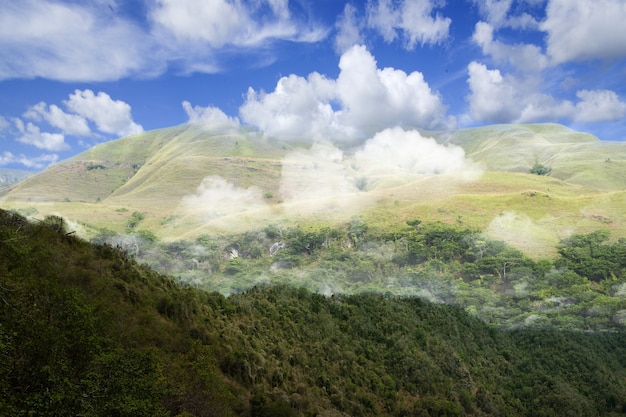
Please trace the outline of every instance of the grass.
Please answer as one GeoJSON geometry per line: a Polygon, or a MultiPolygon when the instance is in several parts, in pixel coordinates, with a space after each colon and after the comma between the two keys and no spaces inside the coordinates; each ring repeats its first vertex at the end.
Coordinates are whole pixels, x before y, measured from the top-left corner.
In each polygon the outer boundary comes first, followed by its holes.
{"type": "Polygon", "coordinates": [[[146,215],[140,226],[153,232],[161,239],[191,239],[203,233],[231,233],[270,224],[305,224],[333,225],[359,215],[369,224],[382,230],[405,227],[406,220],[438,221],[483,230],[490,236],[507,241],[535,257],[550,256],[559,240],[571,233],[584,233],[602,228],[610,230],[614,238],[626,237],[626,192],[626,147],[623,143],[601,142],[589,135],[572,131],[560,125],[499,125],[436,134],[440,142],[463,147],[468,157],[486,169],[477,180],[467,181],[452,175],[432,175],[390,176],[374,169],[365,177],[346,166],[344,179],[334,173],[326,180],[322,168],[307,167],[308,161],[300,169],[290,170],[290,180],[301,187],[314,180],[320,185],[333,181],[355,182],[354,191],[346,193],[314,191],[301,200],[292,202],[281,185],[284,173],[282,159],[298,145],[278,142],[255,133],[242,131],[230,134],[212,134],[198,127],[185,125],[143,133],[100,145],[25,180],[3,196],[0,205],[6,209],[34,208],[40,217],[54,213],[82,225],[87,235],[105,227],[122,233],[131,214],[138,210],[146,215]],[[196,216],[180,207],[183,197],[195,194],[206,176],[220,176],[241,192],[258,189],[262,205],[248,211],[246,205],[216,217],[196,216]],[[550,176],[531,175],[527,172],[536,161],[553,169],[550,176]]]}

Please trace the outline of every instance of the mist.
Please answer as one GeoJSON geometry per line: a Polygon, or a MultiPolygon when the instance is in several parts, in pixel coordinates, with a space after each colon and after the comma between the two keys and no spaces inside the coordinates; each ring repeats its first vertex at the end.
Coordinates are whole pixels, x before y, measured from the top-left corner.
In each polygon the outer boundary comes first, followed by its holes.
{"type": "MultiPolygon", "coordinates": [[[[481,168],[470,160],[466,159],[464,150],[459,146],[438,144],[435,139],[424,137],[416,130],[405,130],[399,127],[383,130],[349,151],[344,151],[337,145],[327,142],[316,142],[308,149],[301,149],[290,152],[283,158],[280,191],[285,212],[312,213],[330,209],[346,210],[351,214],[356,214],[376,197],[367,193],[371,191],[400,186],[425,177],[446,174],[446,180],[453,188],[459,183],[476,180],[482,172],[481,168]]],[[[438,181],[436,187],[441,187],[441,181],[438,181]]]]}
{"type": "Polygon", "coordinates": [[[263,191],[255,186],[244,188],[238,186],[219,176],[207,176],[201,182],[193,193],[183,197],[177,210],[180,214],[198,219],[205,223],[209,223],[219,228],[228,228],[233,222],[237,222],[237,217],[246,214],[268,214],[269,206],[264,200],[263,191]]]}
{"type": "Polygon", "coordinates": [[[354,175],[347,162],[344,152],[332,144],[328,143],[315,143],[308,149],[297,150],[289,153],[281,161],[282,168],[280,189],[280,193],[283,199],[283,209],[288,213],[311,213],[332,208],[349,208],[355,196],[359,190],[356,185],[354,175]]]}
{"type": "Polygon", "coordinates": [[[445,174],[456,173],[468,180],[474,180],[480,175],[481,169],[471,161],[465,158],[465,152],[460,146],[438,144],[434,138],[423,137],[417,130],[405,130],[399,127],[382,130],[365,142],[361,148],[356,151],[352,159],[356,171],[363,175],[367,175],[388,177],[411,178],[416,175],[433,174],[445,174]]]}

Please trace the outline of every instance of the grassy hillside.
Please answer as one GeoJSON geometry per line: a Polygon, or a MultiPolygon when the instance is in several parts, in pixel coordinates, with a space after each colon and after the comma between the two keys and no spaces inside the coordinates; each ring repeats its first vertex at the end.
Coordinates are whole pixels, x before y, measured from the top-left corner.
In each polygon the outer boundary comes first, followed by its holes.
{"type": "Polygon", "coordinates": [[[623,190],[626,183],[626,151],[624,143],[600,141],[592,135],[571,130],[563,126],[554,124],[543,124],[539,125],[502,125],[460,130],[450,135],[441,135],[444,141],[462,146],[470,157],[485,164],[488,170],[496,171],[526,172],[537,161],[552,168],[552,177],[570,183],[585,186],[594,190],[607,191],[623,190]]]}
{"type": "Polygon", "coordinates": [[[16,214],[0,211],[0,415],[171,416],[504,416],[626,416],[626,335],[619,332],[591,333],[529,330],[508,332],[492,328],[457,308],[408,297],[401,298],[370,294],[327,297],[289,286],[264,286],[230,297],[181,286],[172,279],[139,265],[111,246],[93,246],[68,233],[62,220],[53,216],[32,224],[16,214]]]}
{"type": "Polygon", "coordinates": [[[332,225],[347,221],[355,215],[363,216],[371,225],[385,229],[401,228],[406,219],[418,217],[426,221],[440,221],[451,224],[458,223],[485,231],[490,237],[504,240],[534,257],[550,257],[556,253],[555,244],[572,233],[587,233],[600,229],[610,229],[614,240],[626,236],[626,212],[622,209],[626,200],[626,147],[623,143],[603,142],[590,135],[573,131],[561,125],[500,125],[447,132],[429,132],[442,145],[463,147],[467,159],[483,170],[482,175],[430,174],[389,170],[389,165],[376,166],[376,162],[365,171],[357,169],[351,159],[359,149],[340,151],[336,148],[279,142],[251,131],[223,134],[188,125],[147,132],[99,145],[73,158],[61,162],[13,187],[0,200],[0,206],[40,217],[51,214],[60,215],[72,222],[77,231],[89,238],[105,227],[123,234],[134,212],[142,213],[142,227],[164,240],[194,239],[203,234],[244,232],[252,228],[275,223],[332,225]],[[532,175],[527,172],[536,162],[552,170],[549,176],[532,175]],[[340,152],[339,159],[333,159],[332,152],[340,152]]]}

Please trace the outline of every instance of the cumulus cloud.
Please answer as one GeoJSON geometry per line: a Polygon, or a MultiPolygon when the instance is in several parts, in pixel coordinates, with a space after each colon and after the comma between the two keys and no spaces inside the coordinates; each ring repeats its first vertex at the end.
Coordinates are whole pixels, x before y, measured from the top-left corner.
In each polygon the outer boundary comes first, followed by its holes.
{"type": "Polygon", "coordinates": [[[38,122],[43,119],[52,126],[60,129],[64,134],[82,136],[91,136],[91,130],[86,119],[83,117],[76,114],[67,113],[57,106],[53,104],[48,106],[45,102],[40,102],[29,109],[24,115],[25,117],[38,122]]]}
{"type": "Polygon", "coordinates": [[[317,73],[310,74],[308,78],[292,75],[280,79],[272,93],[257,92],[250,87],[246,101],[240,109],[240,115],[244,121],[260,128],[270,134],[285,138],[302,137],[331,140],[362,140],[387,127],[402,125],[434,129],[443,129],[455,126],[455,119],[446,115],[446,109],[438,93],[432,91],[421,73],[416,71],[409,74],[393,68],[378,69],[376,61],[364,46],[354,46],[342,55],[339,62],[340,74],[336,80],[329,79],[317,73]]]}
{"type": "Polygon", "coordinates": [[[317,73],[312,73],[306,79],[292,74],[279,80],[274,91],[270,93],[257,92],[253,89],[249,88],[246,100],[240,109],[240,115],[244,121],[257,127],[269,134],[286,139],[293,138],[309,137],[313,139],[329,138],[338,134],[354,136],[353,132],[340,132],[344,127],[339,125],[336,112],[332,108],[331,101],[334,97],[335,82],[317,73]]]}
{"type": "Polygon", "coordinates": [[[198,125],[218,131],[229,131],[238,129],[240,125],[238,119],[229,117],[219,108],[211,106],[206,107],[196,106],[192,106],[190,102],[183,100],[182,105],[188,117],[188,123],[198,125]]]}
{"type": "Polygon", "coordinates": [[[181,208],[185,214],[188,214],[201,217],[204,221],[208,221],[219,218],[250,211],[265,209],[267,206],[263,199],[263,195],[262,190],[257,187],[242,188],[218,176],[209,176],[204,178],[194,193],[183,197],[181,204],[181,208]]]}
{"type": "Polygon", "coordinates": [[[12,165],[13,164],[18,164],[30,169],[42,169],[58,160],[58,155],[54,154],[45,154],[38,156],[32,157],[28,157],[22,154],[16,155],[8,151],[4,151],[0,156],[0,166],[12,165]]]}
{"type": "Polygon", "coordinates": [[[387,42],[393,42],[398,36],[402,38],[407,49],[414,49],[416,45],[437,44],[443,41],[448,37],[451,18],[443,17],[438,13],[433,17],[432,12],[440,2],[429,0],[403,0],[399,1],[385,0],[379,0],[368,3],[367,22],[369,27],[378,31],[387,42]]]}
{"type": "Polygon", "coordinates": [[[117,16],[105,13],[92,6],[82,5],[74,2],[66,4],[48,0],[24,0],[17,2],[4,2],[0,20],[0,48],[3,52],[0,62],[0,79],[40,77],[64,81],[101,81],[114,80],[156,67],[147,50],[152,46],[148,36],[134,25],[117,16]]]}
{"type": "Polygon", "coordinates": [[[479,173],[479,169],[466,159],[464,150],[458,146],[446,146],[438,143],[435,139],[424,137],[416,130],[405,130],[399,127],[395,127],[379,132],[364,144],[362,148],[355,153],[353,159],[353,164],[356,170],[364,174],[381,173],[385,175],[396,175],[410,177],[416,174],[479,173]]]}
{"type": "Polygon", "coordinates": [[[455,123],[454,119],[445,115],[446,109],[438,93],[433,92],[421,73],[417,71],[407,74],[403,71],[390,68],[378,69],[374,57],[361,45],[352,48],[341,57],[339,65],[341,71],[337,80],[339,100],[344,105],[340,116],[348,126],[355,126],[371,135],[383,128],[396,125],[406,125],[433,129],[453,127],[455,123]]]}
{"type": "Polygon", "coordinates": [[[39,148],[54,151],[63,151],[71,148],[66,141],[66,135],[80,137],[99,137],[98,131],[103,133],[121,136],[141,132],[143,128],[132,120],[130,105],[122,101],[112,99],[108,94],[101,92],[96,95],[90,90],[77,91],[69,95],[69,100],[62,102],[68,111],[54,104],[49,105],[44,102],[40,102],[30,107],[22,116],[28,123],[19,118],[12,118],[14,125],[13,130],[5,118],[0,118],[0,131],[5,123],[4,130],[10,130],[10,134],[19,142],[39,148]],[[57,129],[61,132],[43,132],[41,126],[42,122],[57,129]],[[93,132],[89,123],[93,122],[96,126],[93,132]]]}
{"type": "Polygon", "coordinates": [[[123,136],[143,132],[143,127],[133,121],[131,113],[131,106],[126,102],[119,100],[114,100],[107,94],[103,92],[96,94],[92,91],[87,89],[82,91],[76,89],[74,94],[70,94],[69,99],[64,102],[68,109],[76,113],[77,115],[90,120],[94,122],[99,130],[105,133],[123,136]]]}
{"type": "Polygon", "coordinates": [[[621,58],[626,56],[626,11],[626,5],[623,0],[550,0],[546,9],[546,18],[540,25],[540,29],[547,33],[547,52],[555,64],[576,60],[621,58]]]}
{"type": "Polygon", "coordinates": [[[483,64],[475,62],[471,62],[468,67],[469,75],[468,82],[471,94],[468,98],[470,115],[474,120],[481,121],[487,121],[501,123],[509,122],[516,118],[519,110],[515,107],[518,97],[518,93],[513,83],[509,80],[505,80],[500,71],[496,69],[490,70],[483,64]]]}
{"type": "Polygon", "coordinates": [[[607,90],[579,90],[576,95],[581,100],[576,105],[576,112],[574,120],[578,122],[590,122],[611,121],[618,120],[626,116],[626,103],[621,101],[615,92],[607,90]]]}
{"type": "Polygon", "coordinates": [[[61,151],[69,149],[69,145],[65,141],[64,134],[43,132],[36,126],[30,122],[25,125],[18,118],[15,123],[21,135],[17,139],[18,142],[29,145],[32,145],[38,148],[53,151],[61,151]]]}
{"type": "Polygon", "coordinates": [[[501,42],[494,39],[494,29],[490,24],[483,22],[477,22],[474,33],[472,37],[473,41],[482,48],[483,54],[491,56],[496,63],[504,64],[508,64],[519,70],[531,72],[544,70],[548,65],[548,60],[539,47],[531,44],[518,44],[512,45],[501,42]]]}
{"type": "Polygon", "coordinates": [[[527,123],[544,121],[569,120],[580,122],[589,122],[612,121],[618,120],[626,115],[626,104],[619,98],[615,92],[608,90],[581,90],[576,93],[578,101],[558,99],[549,94],[540,91],[540,83],[537,79],[531,78],[526,79],[508,74],[504,75],[497,69],[488,69],[484,64],[473,62],[468,65],[469,76],[468,81],[470,92],[468,97],[470,117],[476,121],[502,123],[527,123]]]}

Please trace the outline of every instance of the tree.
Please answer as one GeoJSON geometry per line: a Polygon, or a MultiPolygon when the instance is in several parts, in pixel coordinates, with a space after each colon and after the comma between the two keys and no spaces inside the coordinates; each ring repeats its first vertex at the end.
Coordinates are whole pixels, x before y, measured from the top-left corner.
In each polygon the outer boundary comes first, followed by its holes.
{"type": "Polygon", "coordinates": [[[544,165],[536,161],[529,171],[529,173],[543,176],[548,175],[551,173],[551,168],[544,165]]]}
{"type": "Polygon", "coordinates": [[[586,235],[575,234],[561,241],[559,252],[561,258],[557,261],[557,265],[566,267],[587,278],[596,281],[609,278],[612,273],[616,275],[620,273],[620,268],[626,263],[623,258],[624,251],[622,243],[618,242],[615,244],[604,243],[609,239],[609,232],[605,230],[599,230],[586,235]]]}

